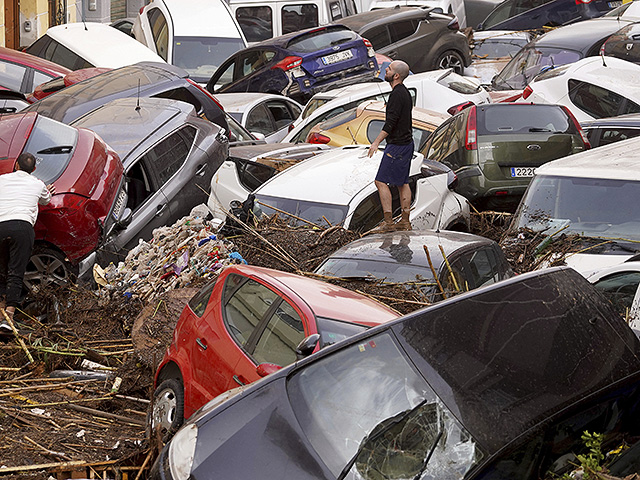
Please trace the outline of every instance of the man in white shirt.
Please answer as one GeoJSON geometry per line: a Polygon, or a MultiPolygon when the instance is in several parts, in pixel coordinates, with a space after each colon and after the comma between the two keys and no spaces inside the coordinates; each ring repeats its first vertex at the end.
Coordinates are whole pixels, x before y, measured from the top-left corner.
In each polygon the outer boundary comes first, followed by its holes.
{"type": "MultiPolygon", "coordinates": [[[[6,312],[11,319],[21,299],[24,274],[32,251],[35,235],[34,227],[37,217],[39,204],[44,205],[48,204],[56,188],[52,185],[45,186],[42,181],[31,175],[36,166],[36,159],[31,153],[22,153],[17,159],[12,173],[0,175],[0,297],[6,296],[6,312]]],[[[6,333],[12,330],[3,317],[0,326],[0,333],[6,333]]]]}

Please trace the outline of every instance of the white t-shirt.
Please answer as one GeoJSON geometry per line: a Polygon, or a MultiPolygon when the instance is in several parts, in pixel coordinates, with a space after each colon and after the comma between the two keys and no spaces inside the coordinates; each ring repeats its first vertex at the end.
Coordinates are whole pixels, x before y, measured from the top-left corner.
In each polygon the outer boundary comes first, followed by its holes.
{"type": "Polygon", "coordinates": [[[28,173],[19,170],[14,172],[0,175],[0,222],[11,220],[23,220],[35,225],[38,212],[38,204],[47,205],[51,199],[51,195],[44,182],[28,173]]]}

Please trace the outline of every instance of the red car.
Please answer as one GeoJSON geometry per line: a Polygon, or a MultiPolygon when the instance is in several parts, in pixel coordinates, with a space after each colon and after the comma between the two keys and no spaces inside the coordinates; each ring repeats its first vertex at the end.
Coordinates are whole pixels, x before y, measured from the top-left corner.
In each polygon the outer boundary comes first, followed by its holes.
{"type": "Polygon", "coordinates": [[[0,87],[25,94],[32,92],[36,86],[49,81],[55,78],[62,77],[72,72],[69,69],[52,62],[27,53],[0,46],[0,87]]]}
{"type": "Polygon", "coordinates": [[[46,82],[38,85],[34,89],[32,93],[27,95],[26,99],[29,103],[33,103],[66,87],[96,76],[111,70],[110,68],[101,68],[93,67],[72,71],[66,75],[46,82]]]}
{"type": "Polygon", "coordinates": [[[208,401],[227,390],[253,382],[322,348],[368,328],[398,318],[398,314],[379,303],[364,296],[337,286],[302,276],[254,266],[229,266],[221,272],[216,280],[206,285],[192,298],[184,309],[174,331],[173,339],[156,373],[153,411],[150,420],[152,428],[159,426],[165,438],[171,436],[187,418],[208,401]]]}
{"type": "Polygon", "coordinates": [[[24,279],[27,286],[53,281],[64,284],[78,262],[95,250],[101,240],[102,232],[109,229],[119,187],[124,180],[122,164],[118,156],[99,136],[87,129],[71,127],[33,112],[5,115],[0,117],[0,161],[0,174],[11,172],[18,156],[23,152],[29,152],[36,156],[37,162],[33,175],[47,184],[53,183],[56,188],[56,193],[48,205],[40,207],[35,229],[35,246],[24,279]],[[72,267],[64,268],[65,262],[72,267]]]}

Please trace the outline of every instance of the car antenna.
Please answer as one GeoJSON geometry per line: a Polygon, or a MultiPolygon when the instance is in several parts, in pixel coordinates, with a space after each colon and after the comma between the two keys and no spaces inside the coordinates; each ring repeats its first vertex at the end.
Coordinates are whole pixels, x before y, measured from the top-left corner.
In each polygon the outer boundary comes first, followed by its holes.
{"type": "Polygon", "coordinates": [[[135,110],[135,111],[139,111],[140,109],[140,79],[138,79],[137,99],[135,110]]]}
{"type": "Polygon", "coordinates": [[[603,67],[607,67],[607,65],[605,61],[605,60],[604,56],[605,58],[604,52],[600,52],[600,55],[602,59],[602,65],[603,67]]]}

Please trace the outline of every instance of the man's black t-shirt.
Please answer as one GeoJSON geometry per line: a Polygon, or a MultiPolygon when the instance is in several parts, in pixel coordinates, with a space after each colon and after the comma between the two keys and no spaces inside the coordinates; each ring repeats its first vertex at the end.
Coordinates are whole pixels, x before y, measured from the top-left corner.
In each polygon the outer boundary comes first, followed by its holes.
{"type": "Polygon", "coordinates": [[[413,105],[411,96],[407,88],[402,84],[398,84],[393,89],[387,102],[386,111],[386,119],[383,130],[389,134],[386,140],[388,144],[403,145],[409,144],[413,140],[412,131],[412,119],[411,114],[413,105]]]}

